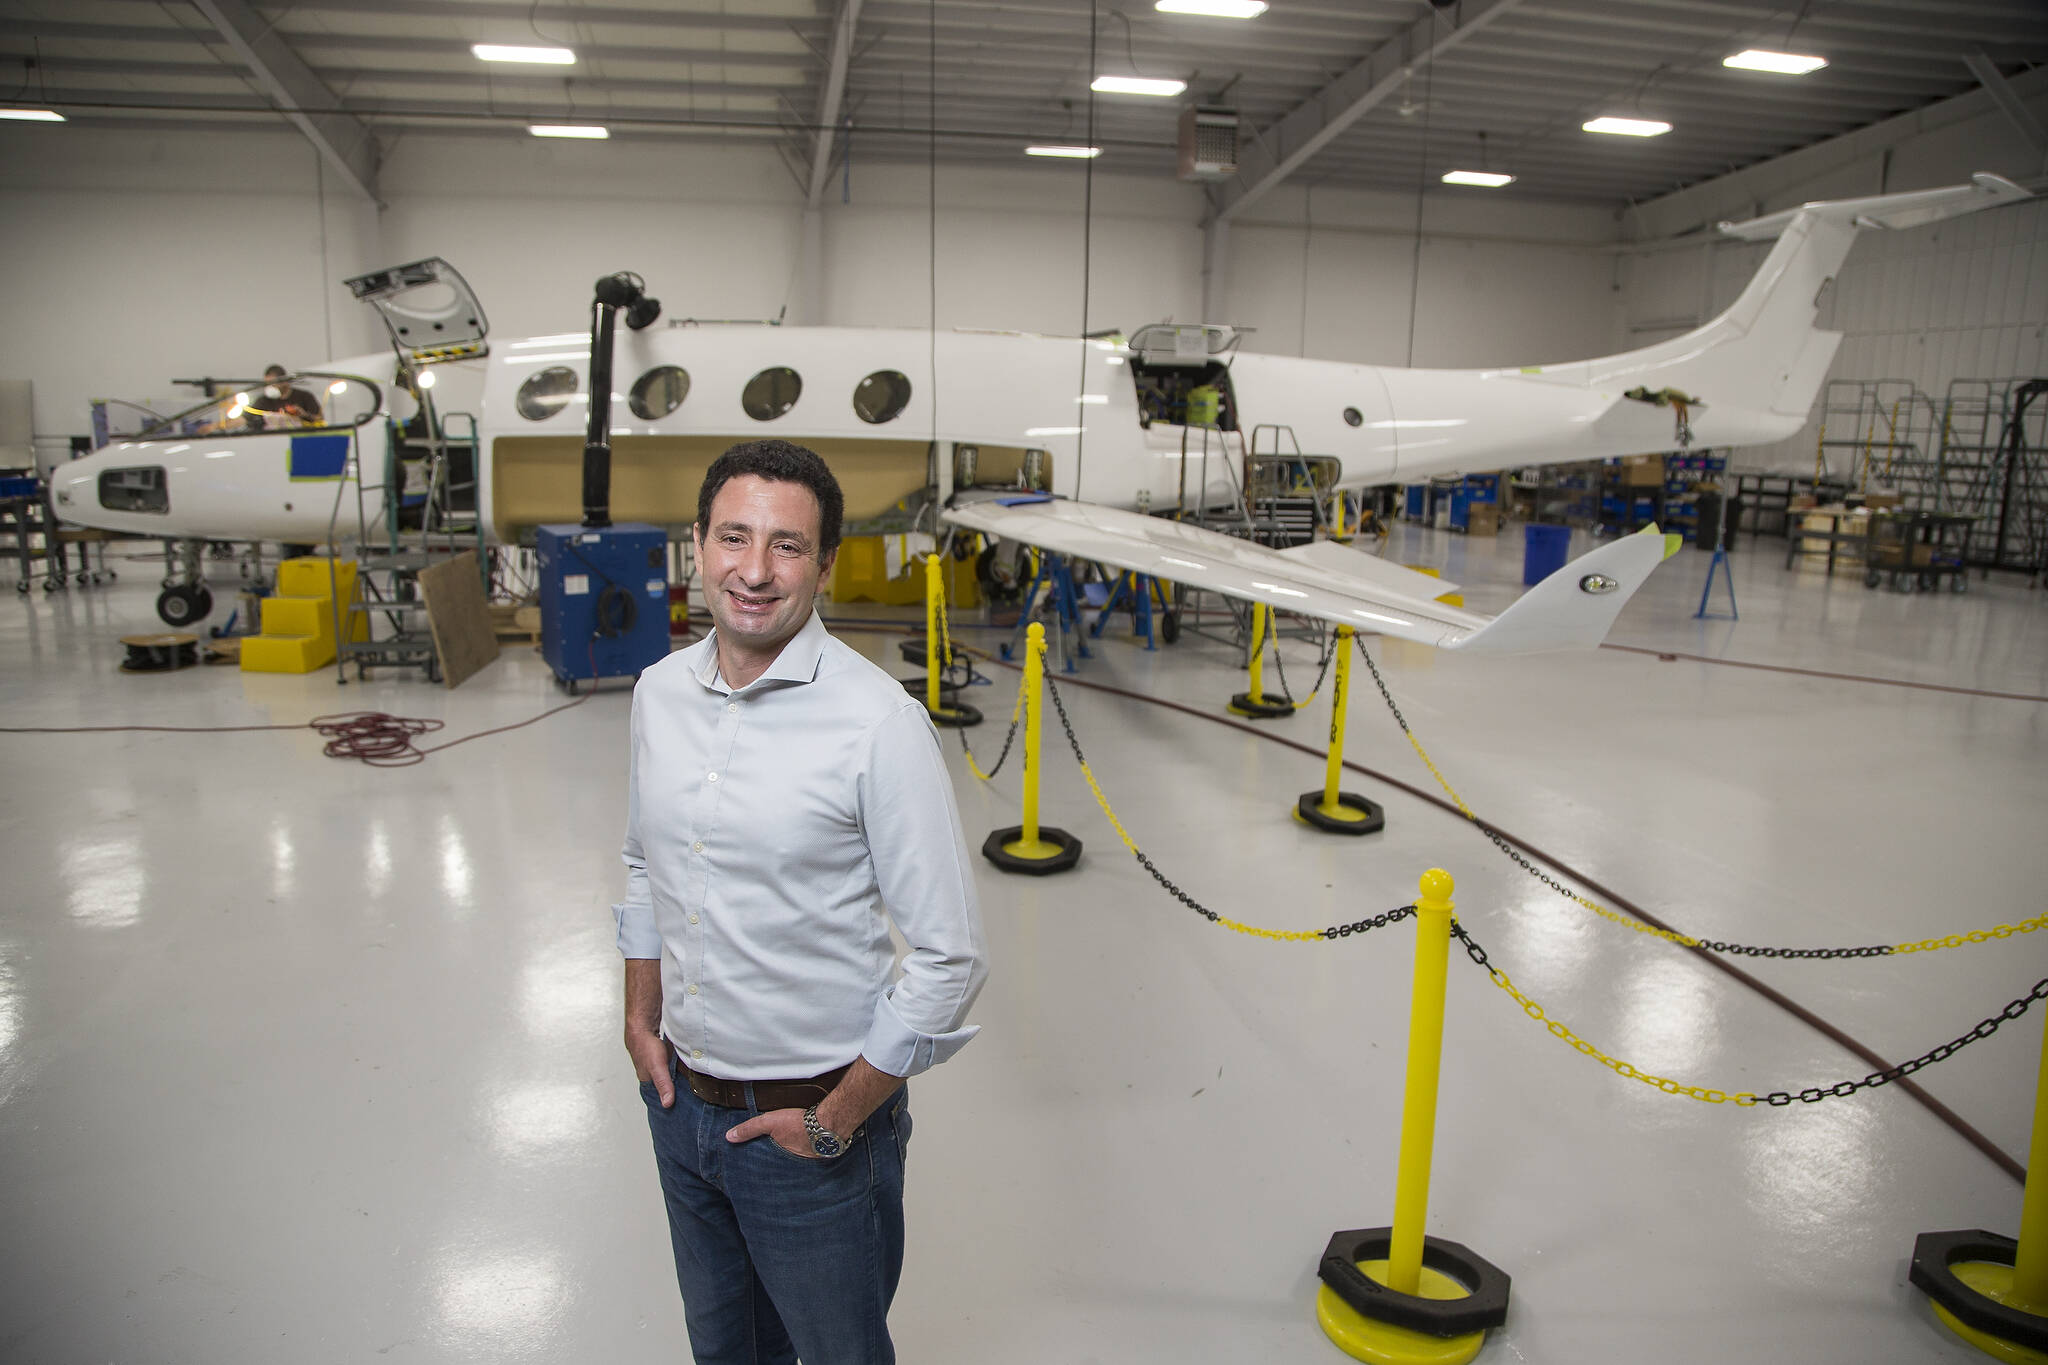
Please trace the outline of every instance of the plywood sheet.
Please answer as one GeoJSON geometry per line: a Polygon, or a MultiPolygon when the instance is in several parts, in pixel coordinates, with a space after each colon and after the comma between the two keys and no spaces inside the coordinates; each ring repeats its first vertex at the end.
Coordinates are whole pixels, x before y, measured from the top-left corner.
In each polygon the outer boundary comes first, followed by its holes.
{"type": "Polygon", "coordinates": [[[418,579],[446,687],[454,688],[497,659],[499,648],[482,585],[476,552],[468,551],[419,572],[418,579]]]}

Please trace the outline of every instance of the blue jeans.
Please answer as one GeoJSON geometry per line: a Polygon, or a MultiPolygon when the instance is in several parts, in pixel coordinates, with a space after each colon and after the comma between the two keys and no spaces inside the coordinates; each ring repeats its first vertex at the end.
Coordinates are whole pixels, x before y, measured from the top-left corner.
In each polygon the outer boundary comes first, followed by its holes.
{"type": "Polygon", "coordinates": [[[647,1108],[691,1346],[697,1365],[793,1365],[800,1355],[804,1365],[893,1365],[895,1354],[885,1321],[900,1275],[905,1244],[902,1202],[904,1156],[911,1130],[906,1089],[891,1096],[857,1131],[843,1154],[830,1160],[792,1155],[766,1136],[733,1146],[724,1133],[761,1111],[709,1105],[693,1095],[671,1059],[676,1101],[665,1111],[651,1082],[639,1087],[647,1108]]]}

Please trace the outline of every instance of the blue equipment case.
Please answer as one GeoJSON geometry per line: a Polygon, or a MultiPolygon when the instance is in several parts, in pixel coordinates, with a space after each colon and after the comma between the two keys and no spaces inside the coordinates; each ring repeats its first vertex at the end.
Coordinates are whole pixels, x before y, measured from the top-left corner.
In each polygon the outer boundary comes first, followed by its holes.
{"type": "Polygon", "coordinates": [[[601,529],[572,524],[545,525],[536,529],[543,657],[560,684],[573,693],[578,679],[635,675],[670,653],[666,533],[653,525],[621,522],[601,529]]]}

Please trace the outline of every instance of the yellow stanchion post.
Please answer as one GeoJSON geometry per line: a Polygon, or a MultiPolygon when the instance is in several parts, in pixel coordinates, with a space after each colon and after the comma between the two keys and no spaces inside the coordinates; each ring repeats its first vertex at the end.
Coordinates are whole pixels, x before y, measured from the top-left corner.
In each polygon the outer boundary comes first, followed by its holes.
{"type": "Polygon", "coordinates": [[[1314,828],[1328,832],[1358,835],[1376,832],[1385,827],[1384,808],[1358,795],[1340,790],[1348,700],[1349,659],[1355,631],[1349,625],[1338,625],[1336,631],[1331,726],[1324,787],[1301,795],[1293,812],[1296,819],[1314,828]]]}
{"type": "Polygon", "coordinates": [[[2035,1109],[2018,1239],[1976,1229],[1922,1234],[1916,1241],[1908,1278],[1929,1296],[1936,1318],[1958,1337],[2008,1365],[2048,1365],[2048,1019],[2044,1019],[2044,1039],[2037,1080],[2035,1109]]]}
{"type": "Polygon", "coordinates": [[[1442,869],[1432,869],[1421,877],[1405,1086],[1392,1227],[1335,1233],[1319,1267],[1318,1322],[1334,1344],[1353,1358],[1385,1365],[1461,1365],[1478,1354],[1487,1330],[1505,1321],[1510,1278],[1464,1246],[1425,1235],[1442,1046],[1454,880],[1442,869]]]}
{"type": "Polygon", "coordinates": [[[1081,840],[1061,829],[1039,825],[1043,673],[1046,648],[1044,624],[1033,621],[1028,630],[1022,682],[1025,720],[1021,804],[1022,824],[993,831],[984,842],[982,854],[1002,870],[1033,875],[1046,875],[1075,867],[1082,848],[1081,840]]]}
{"type": "MultiPolygon", "coordinates": [[[[925,671],[921,688],[929,716],[936,725],[954,728],[968,727],[981,723],[983,716],[978,709],[948,694],[941,680],[943,666],[950,663],[950,646],[944,626],[944,583],[941,556],[936,550],[926,558],[926,588],[925,671]]],[[[905,687],[917,691],[919,679],[906,679],[905,687]]]]}
{"type": "Polygon", "coordinates": [[[1265,719],[1293,715],[1295,707],[1285,700],[1268,700],[1262,692],[1264,645],[1269,628],[1277,640],[1277,625],[1269,625],[1272,611],[1264,602],[1253,602],[1252,607],[1250,649],[1248,663],[1249,686],[1247,691],[1233,697],[1227,707],[1230,712],[1250,718],[1265,719]]]}

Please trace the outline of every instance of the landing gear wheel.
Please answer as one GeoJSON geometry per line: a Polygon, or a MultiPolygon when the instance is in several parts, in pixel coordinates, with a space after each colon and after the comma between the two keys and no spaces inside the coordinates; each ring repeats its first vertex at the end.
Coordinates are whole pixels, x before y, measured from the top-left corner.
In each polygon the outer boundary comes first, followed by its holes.
{"type": "Polygon", "coordinates": [[[160,619],[172,626],[182,626],[205,619],[211,612],[213,605],[211,593],[204,585],[178,585],[165,590],[157,600],[156,609],[160,619]]]}
{"type": "Polygon", "coordinates": [[[1179,609],[1162,612],[1159,624],[1159,635],[1162,642],[1170,645],[1176,643],[1181,633],[1181,619],[1179,609]]]}

